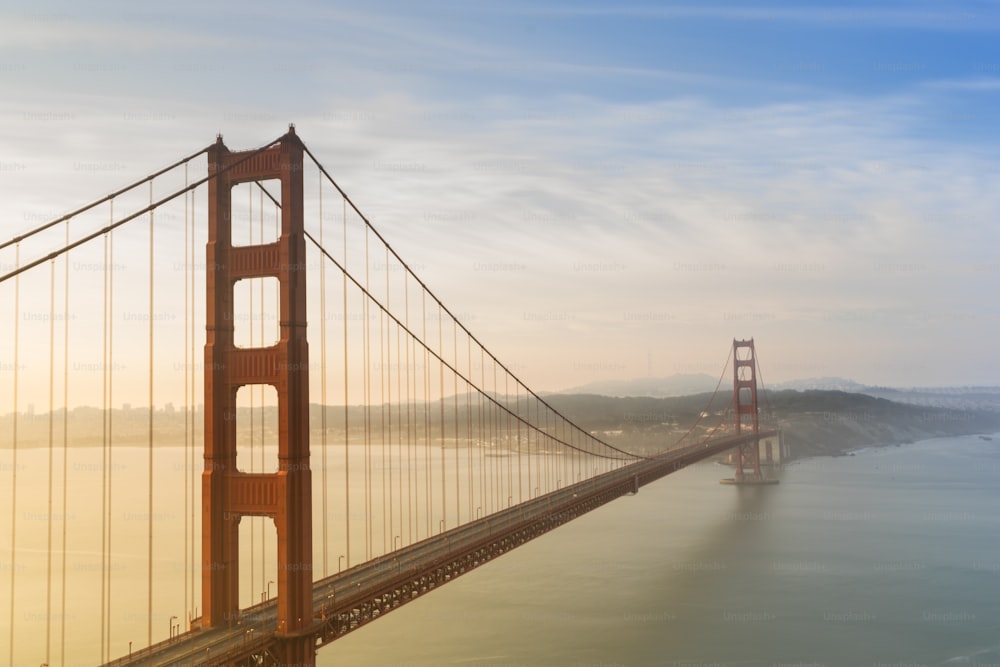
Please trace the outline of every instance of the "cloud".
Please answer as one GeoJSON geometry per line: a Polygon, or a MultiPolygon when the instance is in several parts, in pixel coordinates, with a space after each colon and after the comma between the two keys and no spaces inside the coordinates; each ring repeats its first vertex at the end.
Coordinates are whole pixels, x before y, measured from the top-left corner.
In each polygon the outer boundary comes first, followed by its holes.
{"type": "MultiPolygon", "coordinates": [[[[45,212],[68,210],[212,141],[219,131],[234,150],[254,146],[281,134],[289,121],[380,231],[454,311],[475,315],[473,330],[535,367],[545,389],[586,382],[572,370],[598,343],[628,353],[652,349],[669,336],[673,353],[712,359],[713,341],[746,327],[766,332],[784,347],[806,357],[817,319],[801,316],[821,301],[823,313],[846,313],[832,329],[860,337],[891,338],[911,331],[920,318],[850,318],[851,313],[887,312],[889,306],[911,312],[972,312],[989,298],[984,286],[997,273],[991,254],[1000,239],[993,221],[1000,202],[991,185],[999,166],[985,146],[927,125],[930,116],[947,106],[942,90],[994,90],[993,78],[941,80],[888,94],[834,93],[747,78],[740,88],[724,72],[708,75],[530,47],[520,52],[496,36],[479,40],[451,25],[410,17],[315,9],[308,38],[296,43],[278,10],[261,10],[246,18],[250,31],[279,56],[260,67],[186,71],[187,64],[215,64],[209,56],[234,33],[225,30],[207,43],[196,29],[179,67],[163,60],[157,90],[143,90],[139,67],[118,72],[86,93],[82,83],[64,88],[32,71],[15,75],[0,110],[7,122],[0,138],[0,160],[26,168],[5,173],[6,214],[20,230],[45,212]],[[616,96],[612,88],[621,80],[642,81],[657,93],[631,98],[616,96]],[[123,164],[122,170],[73,170],[73,163],[123,164]],[[782,95],[747,96],[741,93],[761,85],[782,95]],[[331,25],[338,29],[323,41],[315,36],[331,25]],[[641,314],[620,326],[621,313],[641,314]],[[664,94],[660,81],[679,83],[664,94]],[[594,85],[555,85],[570,79],[594,85]]],[[[175,29],[140,20],[150,39],[111,53],[149,47],[150,59],[175,29]]],[[[50,46],[67,27],[56,21],[40,39],[50,46]]],[[[817,11],[788,10],[789,20],[818,21],[817,11]]],[[[119,25],[114,20],[93,18],[104,38],[119,25]]],[[[481,18],[487,10],[468,10],[461,20],[481,18]]]]}
{"type": "Polygon", "coordinates": [[[699,5],[596,7],[565,7],[545,6],[519,7],[506,4],[501,12],[541,16],[570,17],[622,17],[636,19],[738,21],[745,22],[782,22],[812,24],[826,28],[849,27],[899,27],[941,30],[986,30],[996,28],[996,17],[991,11],[976,11],[972,8],[961,11],[944,11],[937,4],[913,5],[904,8],[883,6],[847,7],[836,5],[801,7],[786,6],[778,7],[711,6],[699,5]]]}
{"type": "Polygon", "coordinates": [[[0,17],[0,50],[12,52],[25,51],[38,53],[73,52],[81,49],[92,54],[151,52],[176,52],[181,50],[223,46],[224,41],[190,26],[176,26],[172,29],[162,23],[156,26],[118,20],[106,20],[84,19],[68,14],[15,15],[8,13],[0,17]]]}

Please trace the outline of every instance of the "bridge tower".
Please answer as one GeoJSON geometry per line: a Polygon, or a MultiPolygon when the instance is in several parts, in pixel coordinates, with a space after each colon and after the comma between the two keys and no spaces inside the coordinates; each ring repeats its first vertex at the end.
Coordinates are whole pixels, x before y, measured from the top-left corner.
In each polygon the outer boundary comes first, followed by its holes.
{"type": "MultiPolygon", "coordinates": [[[[759,433],[759,421],[757,397],[756,362],[753,338],[746,340],[733,340],[734,396],[733,400],[735,425],[735,434],[739,435],[748,429],[754,434],[759,433]]],[[[738,446],[735,451],[735,482],[759,482],[763,480],[760,465],[759,438],[754,438],[750,442],[738,446]]]]}
{"type": "Polygon", "coordinates": [[[277,531],[277,628],[281,664],[315,665],[315,649],[308,629],[312,622],[312,535],[308,397],[308,354],[306,332],[306,266],[303,215],[303,146],[292,129],[273,146],[258,152],[230,152],[220,137],[208,153],[210,179],[208,183],[207,312],[205,359],[205,405],[203,495],[203,612],[202,623],[206,628],[235,624],[239,610],[239,522],[244,515],[272,517],[277,531]],[[266,384],[275,387],[278,405],[278,467],[275,473],[250,473],[239,471],[236,453],[236,398],[239,387],[252,384],[266,384]],[[272,243],[235,247],[232,242],[232,188],[237,184],[268,179],[281,182],[281,226],[279,239],[272,243]],[[275,277],[279,285],[279,340],[269,347],[243,348],[234,345],[234,288],[238,280],[275,277]]]}

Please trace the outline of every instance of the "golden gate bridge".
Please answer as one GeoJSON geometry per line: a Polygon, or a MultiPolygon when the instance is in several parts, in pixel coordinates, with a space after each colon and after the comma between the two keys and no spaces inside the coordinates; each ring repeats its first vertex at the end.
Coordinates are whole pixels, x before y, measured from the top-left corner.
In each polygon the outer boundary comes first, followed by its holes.
{"type": "Polygon", "coordinates": [[[660,455],[640,455],[609,443],[569,421],[486,348],[399,256],[291,128],[285,135],[254,150],[232,151],[218,141],[119,190],[0,244],[0,303],[13,320],[1,338],[0,443],[9,501],[6,559],[8,664],[221,665],[312,665],[318,648],[567,521],[699,460],[731,452],[735,483],[768,483],[760,464],[771,459],[771,437],[778,433],[759,424],[758,367],[753,340],[733,340],[731,423],[696,424],[660,455]]]}

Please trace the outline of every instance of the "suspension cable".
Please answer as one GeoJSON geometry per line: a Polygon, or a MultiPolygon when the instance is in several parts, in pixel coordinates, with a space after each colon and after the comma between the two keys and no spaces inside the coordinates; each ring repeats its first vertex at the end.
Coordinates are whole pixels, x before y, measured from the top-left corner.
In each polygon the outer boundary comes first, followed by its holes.
{"type": "MultiPolygon", "coordinates": [[[[441,376],[440,383],[443,401],[443,375],[445,367],[461,379],[471,383],[471,380],[435,351],[425,342],[421,340],[393,314],[387,311],[385,307],[372,296],[371,292],[352,276],[348,275],[341,265],[326,249],[321,247],[316,240],[309,232],[305,230],[304,235],[321,251],[323,255],[348,277],[348,279],[369,299],[365,303],[371,302],[412,337],[441,364],[441,376]]],[[[496,398],[491,398],[508,416],[531,428],[538,429],[525,420],[522,416],[511,411],[509,405],[500,405],[496,398]]],[[[587,436],[597,443],[625,455],[630,459],[642,459],[647,457],[638,456],[617,448],[587,434],[587,436]]],[[[620,459],[617,457],[588,451],[578,446],[569,445],[584,453],[603,458],[620,459]]],[[[443,319],[443,306],[437,301],[439,310],[438,320],[440,324],[443,319]]],[[[439,349],[441,349],[443,341],[443,334],[439,325],[439,349]]],[[[539,398],[539,400],[555,413],[560,413],[539,398]]],[[[520,387],[524,387],[513,375],[508,373],[508,377],[514,379],[520,387]]],[[[443,425],[443,402],[442,404],[442,427],[443,425]]],[[[573,428],[580,429],[573,424],[573,428]]],[[[497,362],[497,366],[503,366],[497,362]]]]}
{"type": "Polygon", "coordinates": [[[84,206],[22,234],[0,244],[0,250],[40,233],[62,222],[67,222],[71,219],[85,212],[102,204],[110,202],[119,196],[164,174],[196,158],[210,150],[214,144],[210,144],[204,148],[161,169],[140,180],[136,181],[84,206]]]}
{"type": "MultiPolygon", "coordinates": [[[[22,273],[61,255],[96,238],[106,235],[115,229],[147,214],[156,208],[197,187],[255,157],[261,152],[284,139],[287,134],[257,149],[250,151],[243,157],[223,167],[216,172],[200,179],[156,201],[129,215],[71,243],[40,258],[36,259],[5,274],[0,277],[0,284],[16,275],[22,273]]],[[[47,225],[47,227],[71,217],[76,213],[63,217],[47,225]]],[[[109,196],[96,203],[113,202],[113,198],[109,196]]]]}
{"type": "MultiPolygon", "coordinates": [[[[489,351],[458,319],[438,298],[435,294],[412,270],[359,209],[304,143],[300,142],[304,151],[328,180],[338,191],[376,237],[392,254],[403,267],[445,312],[456,321],[466,334],[472,337],[475,342],[486,350],[493,360],[519,384],[549,408],[555,410],[549,403],[532,391],[506,366],[489,351]]],[[[637,459],[647,458],[615,447],[595,437],[589,436],[606,447],[632,458],[637,459]]]]}
{"type": "Polygon", "coordinates": [[[671,449],[675,448],[686,438],[690,435],[709,411],[720,388],[733,354],[732,349],[730,350],[716,386],[705,409],[700,412],[696,420],[684,435],[674,442],[671,449]]]}
{"type": "Polygon", "coordinates": [[[755,347],[754,352],[755,376],[760,379],[760,391],[763,395],[764,401],[768,414],[772,413],[773,408],[768,398],[768,392],[763,380],[759,362],[759,357],[755,347]]]}

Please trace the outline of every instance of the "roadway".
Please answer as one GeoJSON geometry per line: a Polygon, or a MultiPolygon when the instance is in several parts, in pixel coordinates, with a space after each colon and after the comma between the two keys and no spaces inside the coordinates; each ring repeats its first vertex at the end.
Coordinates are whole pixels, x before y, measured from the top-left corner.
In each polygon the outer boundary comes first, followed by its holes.
{"type": "MultiPolygon", "coordinates": [[[[642,486],[696,462],[728,450],[754,435],[731,436],[674,450],[571,485],[463,525],[313,583],[313,624],[307,632],[314,636],[319,647],[475,567],[551,529],[620,496],[636,492],[642,486]]],[[[277,632],[276,602],[272,600],[242,610],[229,626],[189,631],[112,662],[107,666],[136,665],[187,667],[225,663],[267,664],[266,651],[281,637],[277,632]]],[[[760,438],[776,435],[776,431],[760,432],[760,438]]]]}

